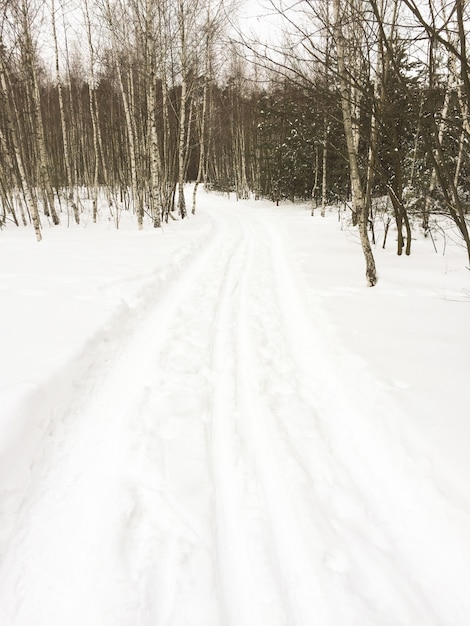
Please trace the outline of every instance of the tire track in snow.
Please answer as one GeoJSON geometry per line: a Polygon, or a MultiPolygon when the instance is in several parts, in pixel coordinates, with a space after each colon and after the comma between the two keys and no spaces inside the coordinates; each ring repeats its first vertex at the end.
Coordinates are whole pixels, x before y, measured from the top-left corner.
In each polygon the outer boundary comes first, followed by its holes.
{"type": "MultiPolygon", "coordinates": [[[[285,460],[284,443],[268,422],[270,418],[254,382],[258,377],[250,328],[257,319],[273,313],[265,308],[258,312],[253,304],[263,298],[256,291],[263,286],[256,283],[260,261],[253,249],[261,250],[269,243],[263,230],[257,226],[254,232],[252,218],[248,225],[241,223],[243,243],[231,261],[222,289],[216,318],[212,365],[214,372],[212,419],[212,449],[215,486],[217,547],[219,560],[219,576],[226,607],[224,624],[245,625],[269,624],[310,625],[313,614],[320,624],[332,624],[315,569],[302,538],[298,520],[290,502],[289,487],[285,484],[283,472],[292,473],[290,459],[285,460]],[[254,515],[258,518],[255,523],[247,519],[247,498],[242,486],[243,473],[253,473],[251,479],[258,485],[254,515]],[[261,571],[264,577],[264,584],[257,576],[261,571]],[[253,282],[254,286],[250,294],[249,287],[253,282]]],[[[272,285],[273,277],[270,269],[264,276],[272,285]]]]}
{"type": "Polygon", "coordinates": [[[224,217],[221,245],[199,275],[194,289],[188,293],[174,312],[172,322],[156,357],[155,370],[160,373],[161,390],[151,390],[143,408],[146,413],[138,418],[145,430],[136,433],[137,447],[135,458],[136,474],[133,478],[132,499],[140,518],[135,525],[128,549],[133,570],[140,572],[138,584],[141,603],[149,609],[142,624],[191,624],[204,626],[224,624],[222,617],[225,611],[217,575],[217,557],[213,537],[213,512],[212,495],[206,485],[214,482],[210,458],[210,420],[207,414],[207,399],[212,385],[210,369],[213,349],[210,334],[219,306],[220,293],[224,290],[225,276],[237,252],[239,240],[236,224],[228,226],[224,217]],[[142,552],[143,559],[134,556],[137,551],[142,552]]]}
{"type": "Polygon", "coordinates": [[[251,263],[252,234],[242,217],[236,226],[240,231],[238,248],[230,260],[219,296],[219,301],[214,322],[214,335],[212,347],[212,369],[213,373],[210,439],[214,488],[214,528],[218,567],[217,574],[219,592],[223,598],[224,607],[223,626],[250,626],[287,624],[285,604],[276,576],[270,569],[269,556],[266,549],[266,525],[264,504],[253,462],[240,430],[239,382],[239,343],[237,339],[240,330],[242,310],[242,284],[253,269],[251,263]]]}
{"type": "MultiPolygon", "coordinates": [[[[242,280],[239,316],[239,330],[237,346],[238,360],[237,369],[239,416],[245,440],[253,457],[262,488],[270,527],[270,547],[274,554],[276,567],[275,576],[286,607],[286,624],[299,626],[311,624],[314,617],[315,622],[326,626],[334,623],[331,619],[329,609],[325,602],[324,595],[302,535],[301,520],[298,516],[306,511],[295,510],[292,504],[292,484],[287,484],[286,477],[303,482],[305,469],[299,466],[298,458],[294,459],[294,465],[286,454],[284,442],[279,434],[274,416],[266,405],[266,390],[261,387],[260,378],[273,376],[275,363],[260,360],[259,351],[261,347],[256,345],[252,331],[254,327],[265,335],[266,343],[272,351],[271,355],[265,352],[264,357],[273,356],[276,352],[272,338],[282,330],[282,326],[273,329],[273,320],[278,314],[266,285],[271,289],[275,274],[270,266],[263,267],[272,250],[266,234],[266,226],[259,223],[253,215],[251,228],[253,229],[247,264],[251,271],[244,274],[242,280]],[[256,252],[253,240],[256,236],[256,252]],[[266,327],[267,320],[270,328],[266,327]]],[[[286,362],[278,369],[285,376],[289,369],[290,355],[278,350],[277,359],[284,358],[286,362]]]]}
{"type": "Polygon", "coordinates": [[[211,365],[213,381],[213,392],[210,411],[210,449],[214,487],[214,506],[215,522],[214,531],[217,554],[217,576],[219,592],[223,599],[224,611],[223,624],[248,624],[254,616],[251,611],[252,600],[248,602],[249,608],[246,612],[247,599],[253,592],[253,582],[250,577],[245,544],[241,540],[239,529],[241,514],[239,503],[237,471],[237,455],[235,444],[237,435],[234,417],[234,368],[232,310],[238,287],[239,275],[243,267],[246,243],[243,231],[239,237],[239,247],[231,257],[219,295],[219,301],[214,322],[211,365]]]}

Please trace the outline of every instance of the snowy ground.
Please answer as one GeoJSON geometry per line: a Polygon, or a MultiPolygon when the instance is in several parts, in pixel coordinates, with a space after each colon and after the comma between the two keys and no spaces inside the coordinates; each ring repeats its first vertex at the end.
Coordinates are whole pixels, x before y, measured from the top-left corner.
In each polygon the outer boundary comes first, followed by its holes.
{"type": "Polygon", "coordinates": [[[46,230],[42,244],[36,244],[31,230],[9,229],[0,234],[0,626],[468,626],[470,613],[470,277],[463,249],[449,243],[444,257],[440,239],[436,255],[430,240],[415,241],[411,258],[396,258],[391,237],[387,250],[376,249],[381,282],[372,290],[365,286],[363,262],[356,234],[341,228],[335,212],[312,218],[305,207],[274,207],[267,203],[239,203],[201,192],[198,217],[140,233],[124,217],[119,232],[109,223],[46,230]]]}

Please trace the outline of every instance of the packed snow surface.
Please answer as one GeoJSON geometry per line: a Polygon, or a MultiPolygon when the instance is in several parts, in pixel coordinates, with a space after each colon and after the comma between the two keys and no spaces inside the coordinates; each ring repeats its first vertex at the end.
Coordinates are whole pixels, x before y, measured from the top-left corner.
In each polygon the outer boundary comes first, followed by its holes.
{"type": "Polygon", "coordinates": [[[347,228],[347,215],[330,210],[324,219],[302,206],[275,207],[265,202],[240,202],[202,192],[196,217],[138,233],[131,217],[123,213],[119,231],[109,222],[45,229],[43,243],[36,244],[31,229],[9,228],[0,234],[0,625],[9,626],[468,626],[470,618],[470,281],[464,250],[452,241],[416,239],[411,257],[396,257],[392,233],[383,251],[380,231],[375,251],[381,279],[376,288],[367,288],[357,232],[347,228]]]}

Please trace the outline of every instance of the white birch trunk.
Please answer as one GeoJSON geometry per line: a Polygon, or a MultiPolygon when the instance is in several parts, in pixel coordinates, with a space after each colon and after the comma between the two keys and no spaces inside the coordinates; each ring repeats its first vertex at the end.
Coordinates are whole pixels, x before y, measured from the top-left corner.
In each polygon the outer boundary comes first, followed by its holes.
{"type": "Polygon", "coordinates": [[[138,193],[137,174],[135,143],[135,135],[133,125],[131,109],[130,98],[125,88],[119,56],[119,47],[116,34],[116,26],[114,22],[110,5],[108,0],[106,0],[106,17],[111,34],[112,50],[115,66],[117,71],[119,87],[124,110],[129,151],[130,168],[131,176],[131,185],[132,201],[134,209],[137,215],[138,229],[142,231],[143,225],[143,205],[140,199],[140,194],[138,193]]]}
{"type": "Polygon", "coordinates": [[[3,46],[0,46],[0,79],[1,95],[4,102],[4,112],[5,120],[9,133],[13,147],[14,154],[19,174],[21,187],[27,208],[30,214],[36,236],[38,242],[42,240],[41,227],[36,197],[32,191],[28,181],[17,134],[18,114],[14,100],[12,98],[12,93],[7,80],[6,68],[3,60],[2,51],[3,46]],[[16,124],[12,121],[15,117],[16,124]]]}
{"type": "Polygon", "coordinates": [[[62,81],[60,75],[59,56],[55,15],[55,0],[51,0],[51,14],[52,30],[54,43],[55,63],[56,81],[58,92],[59,105],[64,156],[67,184],[66,200],[67,204],[71,198],[75,222],[79,225],[80,219],[77,205],[73,198],[73,191],[72,172],[66,121],[65,116],[65,112],[62,81]]]}
{"type": "Polygon", "coordinates": [[[367,231],[367,223],[365,217],[365,205],[358,163],[358,154],[354,135],[351,111],[350,86],[345,61],[345,45],[340,12],[340,0],[333,0],[334,14],[334,29],[336,40],[338,70],[340,82],[341,100],[344,128],[347,145],[353,207],[357,220],[362,248],[366,264],[366,276],[369,286],[374,286],[377,281],[376,267],[367,231]]]}
{"type": "MultiPolygon", "coordinates": [[[[203,89],[202,105],[201,118],[199,130],[200,139],[199,140],[199,155],[197,176],[193,191],[192,215],[196,214],[196,201],[198,188],[203,177],[205,158],[205,138],[206,126],[207,104],[208,80],[208,64],[206,60],[205,67],[205,71],[203,89]]],[[[208,54],[207,49],[205,54],[208,54]]]]}
{"type": "Polygon", "coordinates": [[[327,188],[327,176],[328,154],[328,142],[329,128],[325,118],[324,125],[324,133],[322,153],[322,188],[321,211],[321,217],[325,217],[326,200],[327,188]]]}
{"type": "Polygon", "coordinates": [[[50,215],[54,224],[58,225],[60,221],[54,205],[54,196],[49,174],[42,116],[39,86],[32,39],[30,29],[28,7],[25,0],[22,0],[21,8],[22,22],[22,36],[21,40],[22,46],[22,53],[24,60],[24,66],[31,82],[31,90],[30,92],[32,108],[32,116],[34,120],[35,137],[37,150],[38,165],[42,189],[44,196],[45,212],[50,215]]]}
{"type": "Polygon", "coordinates": [[[187,216],[184,193],[185,171],[186,120],[187,92],[187,51],[185,13],[184,0],[179,0],[179,11],[178,15],[179,19],[180,41],[181,67],[181,92],[180,101],[179,124],[178,153],[178,209],[180,217],[183,219],[187,216]]]}

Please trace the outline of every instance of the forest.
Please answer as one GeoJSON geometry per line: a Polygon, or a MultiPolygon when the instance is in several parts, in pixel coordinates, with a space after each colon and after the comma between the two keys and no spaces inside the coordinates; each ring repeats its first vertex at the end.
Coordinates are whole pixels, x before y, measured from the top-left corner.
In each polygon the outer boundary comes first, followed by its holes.
{"type": "Polygon", "coordinates": [[[470,587],[470,233],[470,0],[0,0],[0,626],[470,626],[470,587]]]}
{"type": "Polygon", "coordinates": [[[294,3],[272,0],[264,2],[270,36],[256,35],[237,24],[238,2],[209,0],[2,0],[0,30],[0,227],[30,226],[40,241],[43,223],[78,222],[86,208],[96,221],[98,211],[107,211],[117,227],[122,210],[134,213],[139,229],[147,223],[156,227],[195,212],[198,187],[247,197],[312,201],[312,212],[324,213],[326,206],[345,204],[359,230],[370,286],[377,281],[371,245],[377,220],[397,229],[397,255],[410,254],[415,227],[431,238],[436,216],[446,215],[458,233],[470,259],[469,210],[470,73],[468,51],[470,5],[464,0],[332,0],[306,0],[294,3]],[[183,191],[186,181],[194,181],[192,205],[187,207],[183,191]]]}

